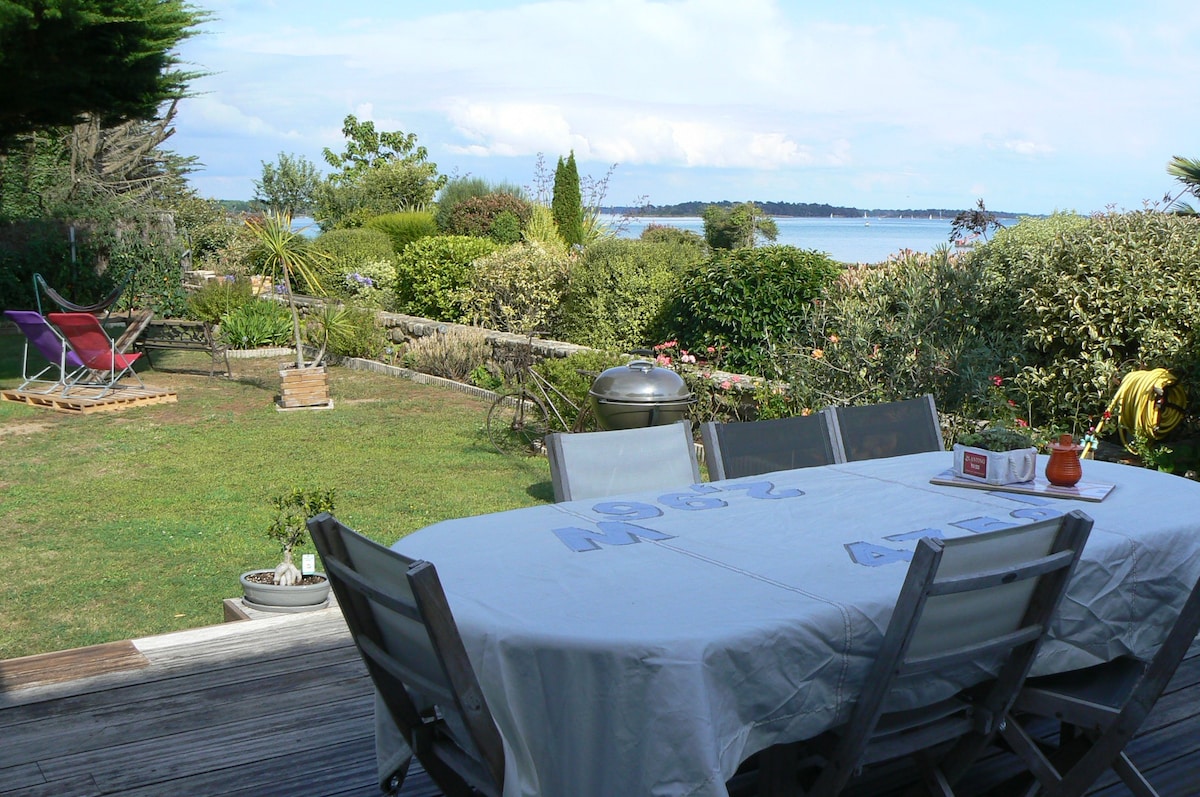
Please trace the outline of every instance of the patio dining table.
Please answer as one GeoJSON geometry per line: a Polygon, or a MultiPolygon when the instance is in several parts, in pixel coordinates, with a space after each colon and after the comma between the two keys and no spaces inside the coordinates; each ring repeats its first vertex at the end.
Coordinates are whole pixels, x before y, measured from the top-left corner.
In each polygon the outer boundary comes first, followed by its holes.
{"type": "MultiPolygon", "coordinates": [[[[394,549],[435,563],[473,666],[505,743],[505,796],[727,795],[725,784],[746,757],[773,744],[808,739],[845,721],[880,643],[917,540],[924,536],[959,536],[1020,524],[1081,508],[1096,523],[1034,673],[1079,669],[1127,653],[1147,657],[1161,642],[1200,571],[1200,483],[1148,470],[1104,462],[1084,462],[1084,480],[1116,485],[1102,502],[933,485],[929,480],[952,466],[952,454],[939,452],[810,468],[609,498],[546,505],[438,523],[400,539],[394,549]]],[[[377,708],[377,749],[382,780],[403,769],[408,753],[385,711],[377,708]]],[[[987,675],[981,671],[926,681],[902,699],[915,707],[933,702],[987,675]]]]}

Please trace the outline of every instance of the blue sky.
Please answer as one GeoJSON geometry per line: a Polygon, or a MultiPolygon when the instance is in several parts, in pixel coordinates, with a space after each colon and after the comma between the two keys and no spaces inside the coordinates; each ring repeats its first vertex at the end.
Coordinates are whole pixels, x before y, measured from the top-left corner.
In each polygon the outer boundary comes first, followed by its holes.
{"type": "Polygon", "coordinates": [[[549,164],[574,149],[581,174],[600,179],[615,163],[604,201],[615,205],[749,199],[836,204],[866,208],[966,208],[982,197],[992,210],[1037,213],[1139,209],[1177,188],[1164,169],[1171,156],[1200,157],[1200,4],[1192,0],[1139,2],[809,2],[805,0],[604,0],[407,2],[403,0],[198,0],[214,17],[180,52],[186,62],[212,73],[192,85],[197,95],[182,102],[170,148],[205,165],[191,180],[202,195],[218,198],[249,199],[262,167],[282,152],[306,157],[325,171],[322,149],[342,150],[341,123],[347,113],[374,121],[378,129],[413,132],[443,173],[533,186],[538,152],[549,164]]]}

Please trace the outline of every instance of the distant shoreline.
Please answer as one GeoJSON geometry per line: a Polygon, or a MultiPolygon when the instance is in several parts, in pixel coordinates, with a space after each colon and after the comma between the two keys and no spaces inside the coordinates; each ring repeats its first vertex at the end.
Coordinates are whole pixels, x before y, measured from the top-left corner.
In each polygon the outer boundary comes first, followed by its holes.
{"type": "MultiPolygon", "coordinates": [[[[785,218],[860,218],[864,215],[875,218],[936,218],[951,220],[964,209],[929,208],[893,209],[876,209],[836,206],[819,203],[803,203],[752,201],[770,216],[785,218]]],[[[669,205],[621,206],[604,206],[599,209],[601,213],[634,218],[639,217],[701,217],[705,208],[711,205],[730,207],[741,203],[727,200],[709,202],[693,201],[669,205]]],[[[1015,219],[1038,215],[1004,211],[989,211],[1000,219],[1015,219]]]]}

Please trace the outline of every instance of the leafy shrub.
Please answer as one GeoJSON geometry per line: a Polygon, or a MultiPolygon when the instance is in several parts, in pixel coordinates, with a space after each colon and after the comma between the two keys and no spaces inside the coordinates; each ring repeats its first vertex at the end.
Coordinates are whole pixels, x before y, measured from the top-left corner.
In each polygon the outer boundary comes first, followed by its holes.
{"type": "Polygon", "coordinates": [[[437,196],[436,221],[440,231],[450,232],[450,216],[456,206],[467,199],[497,193],[503,193],[524,199],[524,192],[520,187],[504,183],[493,184],[483,178],[473,177],[460,177],[448,181],[437,196]]]}
{"type": "Polygon", "coordinates": [[[367,264],[382,261],[392,261],[395,257],[391,239],[388,234],[377,229],[365,228],[348,228],[324,232],[313,241],[313,247],[329,259],[331,270],[344,274],[358,271],[367,264]]]}
{"type": "Polygon", "coordinates": [[[291,344],[293,332],[291,312],[284,305],[270,300],[259,300],[242,305],[221,318],[220,327],[222,337],[232,348],[245,349],[267,346],[282,346],[291,344]]]}
{"type": "Polygon", "coordinates": [[[188,297],[188,317],[198,320],[216,323],[225,315],[248,303],[255,301],[249,281],[245,279],[234,279],[231,274],[228,278],[210,279],[188,297]]]}
{"type": "MultiPolygon", "coordinates": [[[[505,193],[492,193],[486,195],[467,198],[455,205],[449,214],[447,232],[454,235],[465,235],[496,238],[492,230],[500,216],[506,214],[515,217],[518,223],[518,228],[528,221],[532,211],[530,203],[516,196],[505,193]]],[[[502,225],[502,231],[511,227],[511,220],[502,225]]],[[[515,238],[506,242],[515,242],[515,238]]]]}
{"type": "Polygon", "coordinates": [[[601,240],[587,247],[572,266],[557,334],[565,340],[598,348],[628,350],[646,345],[654,339],[652,325],[665,306],[683,275],[700,261],[696,251],[688,247],[669,244],[648,244],[633,240],[611,238],[601,240]]]}
{"type": "Polygon", "coordinates": [[[708,254],[708,246],[703,236],[691,231],[668,225],[654,224],[648,224],[643,230],[639,239],[646,243],[659,243],[680,244],[694,247],[702,255],[708,254]]]}
{"type": "Polygon", "coordinates": [[[701,349],[708,345],[723,348],[726,368],[764,374],[770,367],[770,348],[794,335],[804,314],[842,269],[824,253],[778,245],[715,252],[708,260],[686,274],[680,281],[660,320],[660,339],[677,339],[684,348],[701,349]]]}
{"type": "Polygon", "coordinates": [[[1024,219],[1017,226],[999,231],[992,240],[974,251],[987,279],[981,300],[987,324],[1019,331],[1019,347],[1011,356],[1018,366],[1010,387],[1029,406],[1030,422],[1077,430],[1089,426],[1100,416],[1124,372],[1161,367],[1169,369],[1189,390],[1191,412],[1195,414],[1200,376],[1200,339],[1195,321],[1200,315],[1200,219],[1146,211],[1129,213],[1105,213],[1086,218],[1058,214],[1047,219],[1024,219]]]}
{"type": "Polygon", "coordinates": [[[464,329],[452,329],[444,333],[440,333],[420,338],[410,344],[402,359],[405,366],[417,371],[458,381],[466,380],[477,367],[487,362],[490,357],[490,347],[482,330],[464,329]]]}
{"type": "Polygon", "coordinates": [[[410,243],[421,238],[438,234],[438,227],[433,213],[428,211],[404,211],[373,217],[366,222],[366,228],[380,231],[388,235],[394,252],[400,252],[410,243]]]}
{"type": "Polygon", "coordinates": [[[396,311],[437,320],[459,322],[465,321],[471,316],[463,299],[470,285],[473,261],[496,250],[496,245],[491,240],[464,236],[438,236],[421,239],[412,243],[396,256],[396,311]]]}
{"type": "Polygon", "coordinates": [[[794,409],[816,410],[830,404],[852,405],[894,401],[932,392],[942,412],[954,412],[973,402],[977,408],[984,397],[982,392],[1000,364],[997,352],[1010,350],[1011,336],[981,327],[975,302],[983,275],[976,264],[943,248],[932,254],[908,254],[881,264],[849,269],[830,287],[819,303],[811,303],[800,312],[795,332],[781,340],[773,353],[771,373],[789,379],[787,397],[794,409]]]}
{"type": "Polygon", "coordinates": [[[564,251],[550,250],[538,244],[515,244],[479,258],[474,263],[470,276],[470,285],[463,293],[463,303],[468,309],[471,322],[496,330],[523,334],[551,327],[558,313],[570,261],[564,251]]]}
{"type": "Polygon", "coordinates": [[[388,261],[362,263],[357,270],[339,275],[329,286],[330,292],[343,297],[360,306],[382,309],[388,309],[394,304],[396,275],[394,264],[388,261]]]}
{"type": "Polygon", "coordinates": [[[523,233],[524,240],[528,243],[539,243],[550,249],[566,251],[566,245],[558,231],[552,212],[549,207],[539,203],[534,203],[531,207],[530,217],[524,228],[523,233]]]}
{"type": "Polygon", "coordinates": [[[366,309],[327,302],[322,308],[307,319],[305,329],[309,344],[319,347],[325,346],[325,353],[332,356],[374,358],[385,350],[387,339],[374,311],[366,309]]]}

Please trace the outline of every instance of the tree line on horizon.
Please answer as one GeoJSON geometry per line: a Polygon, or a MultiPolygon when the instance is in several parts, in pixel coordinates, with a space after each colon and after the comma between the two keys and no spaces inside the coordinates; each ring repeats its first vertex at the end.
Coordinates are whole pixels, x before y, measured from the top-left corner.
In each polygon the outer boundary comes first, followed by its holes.
{"type": "MultiPolygon", "coordinates": [[[[775,201],[753,201],[752,203],[770,216],[815,218],[819,217],[856,218],[866,213],[874,217],[919,216],[936,215],[949,221],[962,209],[933,208],[917,209],[872,209],[829,205],[825,203],[803,203],[775,201]]],[[[714,206],[729,209],[744,203],[727,200],[715,202],[693,201],[674,204],[660,205],[649,204],[638,206],[608,206],[601,208],[602,212],[633,217],[646,216],[675,217],[702,217],[706,207],[714,206]]],[[[1030,214],[1020,214],[1011,212],[995,211],[996,217],[1011,218],[1030,214]]]]}

